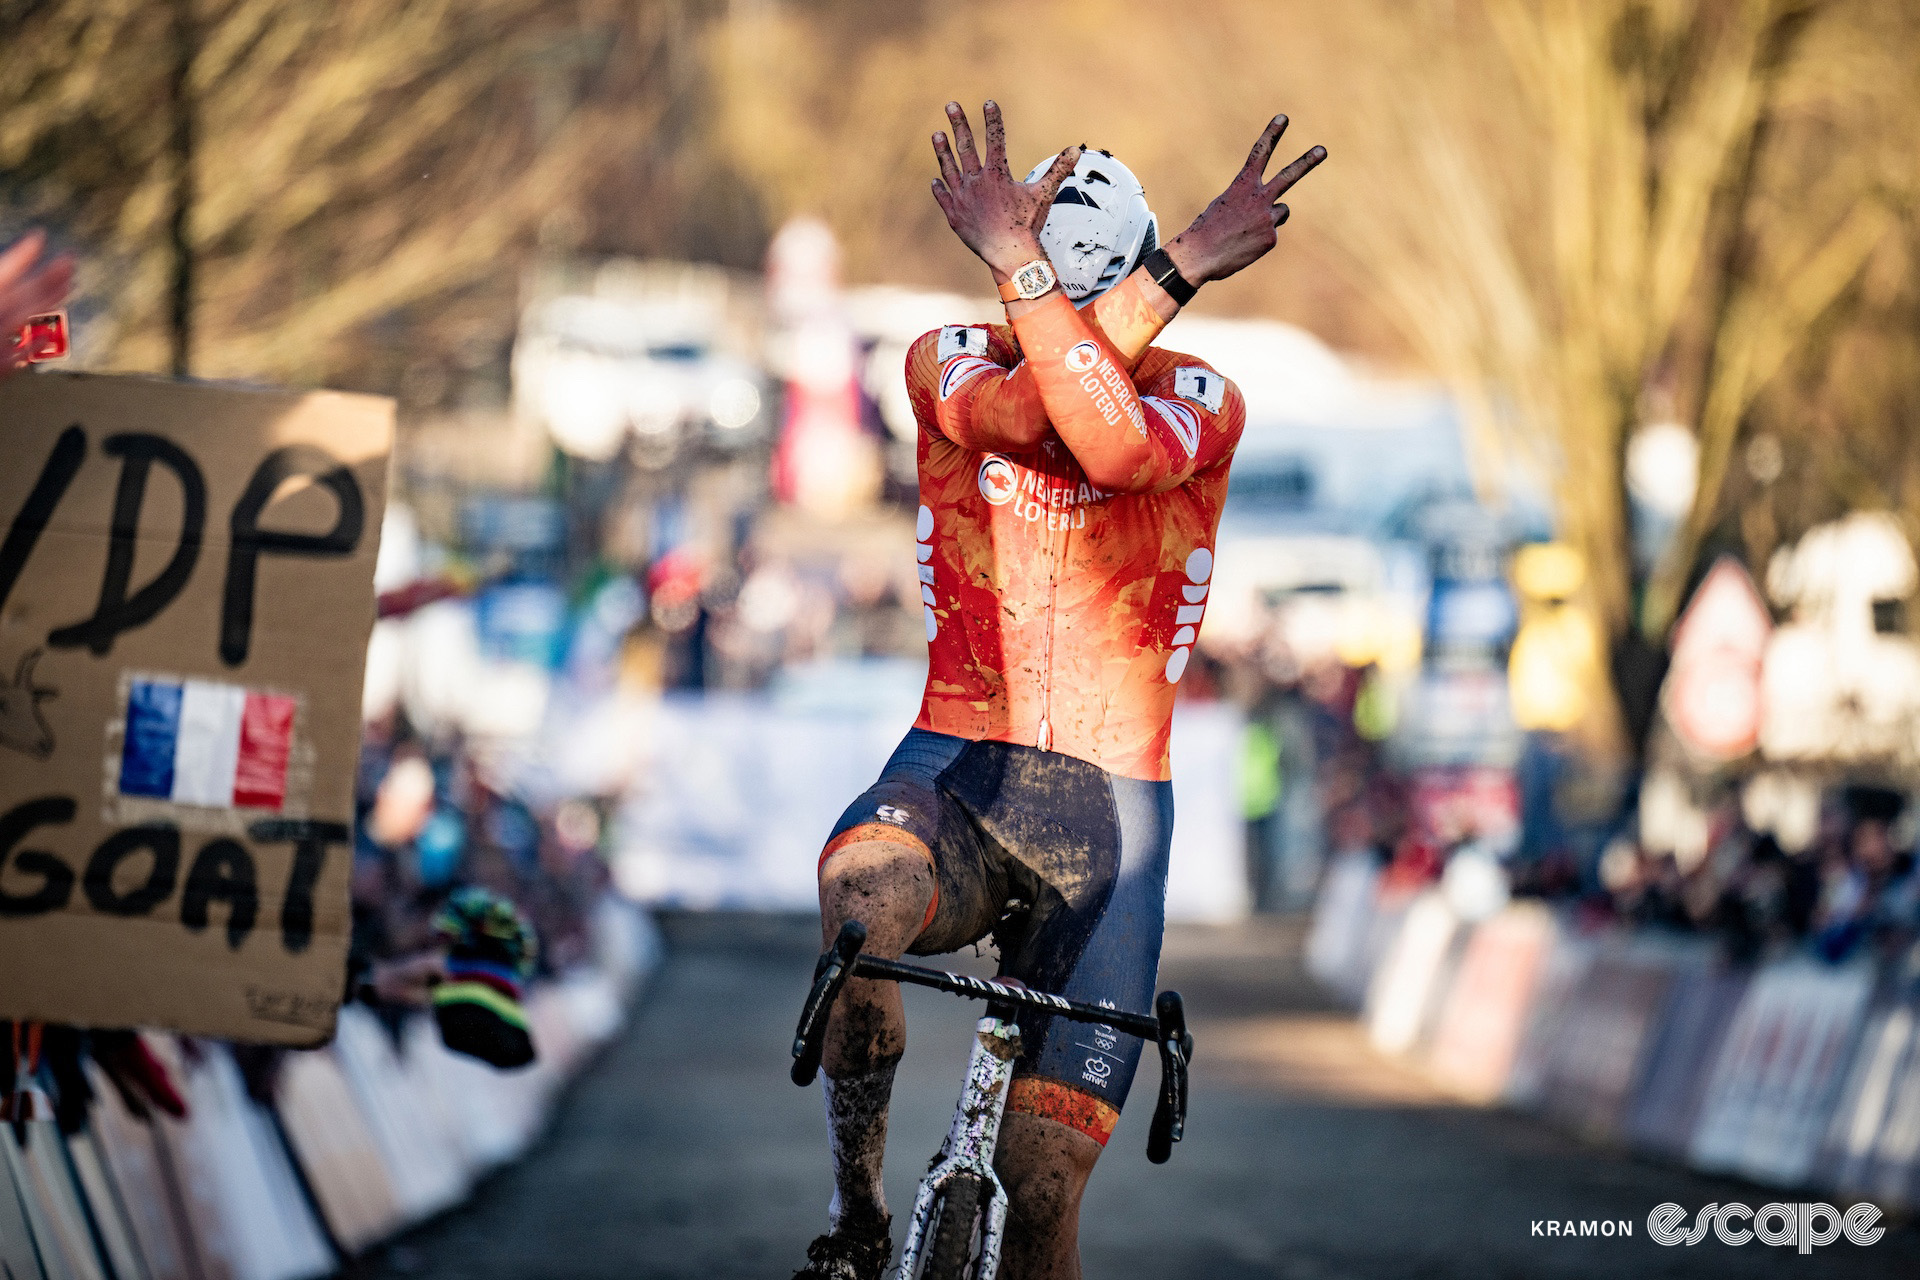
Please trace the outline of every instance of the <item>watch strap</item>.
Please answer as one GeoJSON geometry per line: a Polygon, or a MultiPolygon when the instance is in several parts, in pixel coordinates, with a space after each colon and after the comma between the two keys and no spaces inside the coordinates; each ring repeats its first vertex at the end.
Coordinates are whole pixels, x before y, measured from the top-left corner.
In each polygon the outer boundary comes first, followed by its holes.
{"type": "Polygon", "coordinates": [[[1153,250],[1142,262],[1142,266],[1156,283],[1172,297],[1177,304],[1185,307],[1197,293],[1198,286],[1188,282],[1182,275],[1162,246],[1153,250]]]}

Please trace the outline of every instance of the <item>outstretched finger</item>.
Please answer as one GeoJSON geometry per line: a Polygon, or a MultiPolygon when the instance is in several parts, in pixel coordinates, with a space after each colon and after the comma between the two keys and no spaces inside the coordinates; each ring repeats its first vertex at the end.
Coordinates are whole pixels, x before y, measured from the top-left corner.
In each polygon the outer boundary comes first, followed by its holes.
{"type": "Polygon", "coordinates": [[[63,255],[42,266],[27,283],[26,292],[31,311],[35,314],[57,310],[66,299],[71,288],[74,271],[74,261],[69,255],[63,255]]]}
{"type": "Polygon", "coordinates": [[[1265,188],[1265,194],[1270,200],[1284,193],[1309,172],[1327,158],[1327,150],[1321,146],[1315,146],[1281,170],[1265,188]]]}
{"type": "Polygon", "coordinates": [[[956,184],[960,175],[959,167],[951,150],[945,132],[937,132],[932,135],[932,143],[941,172],[941,178],[949,186],[956,184]]]}
{"type": "Polygon", "coordinates": [[[1075,145],[1061,151],[1050,167],[1033,186],[1034,191],[1043,206],[1050,207],[1060,186],[1073,172],[1084,149],[1083,145],[1075,145]]]}
{"type": "Polygon", "coordinates": [[[937,179],[932,182],[932,193],[938,205],[951,223],[953,212],[952,199],[951,194],[945,182],[937,179]]]}
{"type": "Polygon", "coordinates": [[[4,287],[24,276],[38,257],[45,243],[46,237],[43,231],[35,229],[0,253],[0,287],[4,287]]]}
{"type": "Polygon", "coordinates": [[[962,171],[969,174],[978,172],[981,167],[970,126],[964,111],[957,102],[949,102],[946,109],[952,130],[955,148],[962,171]]]}
{"type": "Polygon", "coordinates": [[[1279,139],[1288,126],[1289,121],[1285,113],[1274,116],[1253,146],[1242,171],[1250,172],[1256,184],[1262,179],[1267,164],[1279,139]]]}
{"type": "Polygon", "coordinates": [[[983,106],[984,129],[986,146],[985,162],[987,169],[1003,173],[1009,173],[1007,157],[1005,129],[1002,114],[996,102],[989,100],[983,106]]]}

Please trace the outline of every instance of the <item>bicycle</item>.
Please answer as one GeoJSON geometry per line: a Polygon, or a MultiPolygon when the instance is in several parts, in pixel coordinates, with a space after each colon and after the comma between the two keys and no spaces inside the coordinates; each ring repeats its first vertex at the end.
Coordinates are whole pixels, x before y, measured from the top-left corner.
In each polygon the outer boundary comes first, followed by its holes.
{"type": "Polygon", "coordinates": [[[1093,1005],[1003,982],[936,970],[862,954],[867,932],[859,921],[849,921],[817,963],[813,983],[796,1028],[791,1077],[798,1086],[811,1085],[821,1064],[829,1014],[845,983],[854,976],[915,984],[989,1002],[986,1013],[978,1022],[966,1076],[948,1136],[919,1185],[897,1274],[898,1280],[994,1280],[1009,1201],[992,1165],[1010,1082],[1021,1049],[1017,1011],[1023,1009],[1125,1032],[1156,1043],[1162,1068],[1160,1093],[1149,1133],[1148,1159],[1163,1164],[1184,1134],[1193,1039],[1186,1029],[1183,1003],[1177,991],[1163,991],[1156,998],[1154,1016],[1093,1005]]]}

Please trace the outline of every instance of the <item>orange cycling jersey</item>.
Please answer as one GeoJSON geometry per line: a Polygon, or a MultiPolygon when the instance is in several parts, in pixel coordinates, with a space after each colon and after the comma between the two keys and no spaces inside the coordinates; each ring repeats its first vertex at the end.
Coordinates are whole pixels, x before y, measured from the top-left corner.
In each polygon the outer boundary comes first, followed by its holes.
{"type": "Polygon", "coordinates": [[[1187,666],[1210,588],[1213,544],[1233,452],[1245,424],[1238,389],[1202,361],[1147,345],[1165,322],[1144,300],[1145,273],[1136,273],[1083,313],[1057,292],[1004,326],[951,327],[921,336],[907,355],[907,381],[919,427],[918,554],[931,666],[916,727],[966,738],[1023,744],[1070,754],[1121,776],[1152,780],[1169,778],[1168,738],[1176,685],[1187,666]]]}

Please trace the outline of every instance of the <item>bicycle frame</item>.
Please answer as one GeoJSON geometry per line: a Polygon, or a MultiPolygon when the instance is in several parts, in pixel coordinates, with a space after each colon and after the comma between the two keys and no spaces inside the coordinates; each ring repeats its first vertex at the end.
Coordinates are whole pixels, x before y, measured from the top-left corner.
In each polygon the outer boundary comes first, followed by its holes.
{"type": "Polygon", "coordinates": [[[813,983],[796,1029],[791,1077],[800,1086],[811,1084],[821,1064],[830,1010],[847,980],[855,976],[922,985],[964,997],[990,1000],[987,1016],[978,1021],[965,1081],[947,1139],[918,1189],[898,1276],[910,1278],[927,1241],[933,1207],[942,1190],[961,1174],[979,1177],[992,1194],[982,1213],[978,1276],[985,1280],[996,1273],[1009,1199],[992,1166],[1014,1067],[1021,1051],[1017,1010],[1027,1009],[1136,1035],[1157,1045],[1162,1068],[1161,1089],[1149,1133],[1148,1158],[1162,1164],[1183,1136],[1187,1102],[1187,1069],[1194,1043],[1186,1030],[1183,1004],[1177,991],[1160,992],[1153,1016],[1088,1004],[1012,984],[921,967],[861,954],[867,931],[858,921],[849,921],[817,963],[813,983]]]}
{"type": "Polygon", "coordinates": [[[1014,1066],[1020,1051],[1020,1035],[1017,1023],[989,1015],[978,1020],[966,1078],[948,1136],[935,1162],[918,1186],[897,1275],[910,1278],[925,1246],[937,1196],[958,1174],[977,1175],[991,1192],[981,1227],[981,1250],[978,1273],[988,1278],[996,1274],[1008,1206],[1008,1196],[992,1166],[1014,1066]]]}

